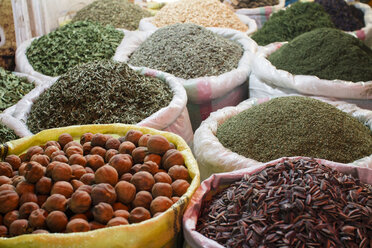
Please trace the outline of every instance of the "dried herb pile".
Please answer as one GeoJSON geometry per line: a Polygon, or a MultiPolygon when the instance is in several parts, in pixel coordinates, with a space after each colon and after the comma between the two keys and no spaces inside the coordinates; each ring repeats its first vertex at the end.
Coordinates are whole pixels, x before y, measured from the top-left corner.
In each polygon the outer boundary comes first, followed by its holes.
{"type": "Polygon", "coordinates": [[[19,138],[14,132],[14,131],[10,129],[1,123],[0,124],[0,144],[3,144],[9,141],[14,140],[19,138]]]}
{"type": "Polygon", "coordinates": [[[26,78],[16,76],[10,72],[5,70],[0,66],[0,112],[4,111],[7,108],[17,103],[20,99],[34,88],[34,84],[29,82],[28,82],[26,78]]]}
{"type": "Polygon", "coordinates": [[[261,171],[250,176],[245,174],[242,179],[232,184],[221,192],[217,194],[208,202],[204,202],[196,230],[205,236],[216,241],[226,247],[365,247],[369,247],[372,242],[372,228],[371,224],[372,208],[372,187],[349,175],[343,174],[312,160],[299,159],[301,160],[287,160],[282,163],[273,164],[261,171]]]}
{"type": "Polygon", "coordinates": [[[276,98],[262,104],[257,105],[238,114],[232,117],[219,126],[216,135],[222,145],[232,151],[244,156],[261,162],[265,162],[282,157],[289,156],[301,156],[321,158],[337,162],[348,163],[372,154],[372,133],[370,129],[353,117],[331,105],[318,100],[306,97],[299,97],[284,97],[276,98]]]}
{"type": "Polygon", "coordinates": [[[349,5],[346,1],[342,0],[315,0],[314,2],[321,4],[324,8],[326,12],[330,15],[332,20],[336,27],[345,31],[351,31],[358,30],[365,26],[364,19],[364,15],[363,11],[357,8],[353,5],[349,5]]]}
{"type": "Polygon", "coordinates": [[[236,69],[244,51],[240,44],[210,31],[203,27],[193,24],[175,24],[162,28],[160,28],[141,44],[139,48],[132,54],[128,63],[137,66],[143,66],[167,72],[181,78],[188,79],[206,76],[215,76],[236,69]]]}
{"type": "Polygon", "coordinates": [[[168,106],[173,96],[171,90],[167,84],[161,80],[156,78],[143,76],[133,70],[126,64],[105,60],[100,61],[90,62],[73,68],[59,78],[57,82],[42,94],[33,105],[27,120],[27,124],[30,130],[35,133],[45,129],[74,125],[119,123],[134,124],[139,122],[164,107],[168,106]]]}
{"type": "Polygon", "coordinates": [[[35,70],[49,76],[58,76],[64,73],[70,68],[76,65],[95,60],[111,58],[115,53],[116,48],[124,37],[124,33],[110,26],[103,26],[100,24],[83,21],[70,23],[57,29],[56,30],[33,41],[31,45],[27,50],[26,54],[29,62],[35,70]]]}
{"type": "Polygon", "coordinates": [[[231,4],[235,9],[244,8],[255,8],[267,6],[271,6],[279,4],[279,0],[235,0],[231,2],[231,4]]]}
{"type": "Polygon", "coordinates": [[[248,30],[247,25],[242,22],[238,17],[227,5],[223,4],[218,0],[180,0],[169,4],[168,4],[159,11],[155,16],[152,22],[158,27],[162,27],[177,23],[192,23],[206,27],[211,27],[232,28],[244,32],[248,30]]]}
{"type": "Polygon", "coordinates": [[[331,28],[335,27],[329,15],[327,14],[322,6],[313,2],[302,3],[304,2],[297,2],[286,9],[273,13],[269,20],[259,30],[253,34],[251,38],[255,40],[260,45],[266,45],[274,42],[289,41],[301,34],[308,32],[317,28],[327,27],[331,28]]]}
{"type": "Polygon", "coordinates": [[[77,12],[72,21],[81,21],[85,20],[89,21],[98,22],[105,25],[109,24],[117,28],[121,28],[130,30],[134,30],[138,29],[139,23],[142,18],[149,17],[152,15],[150,12],[133,3],[132,3],[127,0],[97,0],[77,12]]]}
{"type": "Polygon", "coordinates": [[[312,31],[299,36],[270,55],[268,59],[277,69],[281,69],[297,75],[314,75],[322,79],[326,79],[330,80],[337,79],[355,82],[363,81],[363,82],[372,80],[372,50],[358,39],[337,29],[324,28],[312,31]]]}

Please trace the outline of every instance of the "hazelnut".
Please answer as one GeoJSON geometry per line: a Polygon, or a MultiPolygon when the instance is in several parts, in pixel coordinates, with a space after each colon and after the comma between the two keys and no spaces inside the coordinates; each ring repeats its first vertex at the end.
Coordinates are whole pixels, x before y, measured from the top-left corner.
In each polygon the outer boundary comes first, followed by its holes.
{"type": "Polygon", "coordinates": [[[46,168],[45,176],[48,177],[50,177],[51,179],[52,175],[52,171],[56,165],[60,163],[59,161],[55,161],[50,163],[49,163],[47,167],[46,168]]]}
{"type": "Polygon", "coordinates": [[[150,209],[150,205],[153,199],[153,198],[150,192],[146,191],[141,191],[136,194],[135,198],[132,203],[133,207],[143,207],[147,209],[150,209]]]}
{"type": "Polygon", "coordinates": [[[162,158],[162,165],[164,169],[169,170],[172,166],[177,165],[184,165],[184,159],[182,155],[182,153],[175,149],[171,149],[167,151],[162,158]]]}
{"type": "Polygon", "coordinates": [[[61,148],[60,144],[56,141],[48,141],[45,146],[45,149],[51,146],[54,146],[58,148],[58,149],[62,149],[61,148]]]}
{"type": "Polygon", "coordinates": [[[29,148],[26,153],[25,157],[25,161],[30,161],[31,157],[36,154],[44,154],[44,149],[39,146],[33,146],[29,148]]]}
{"type": "Polygon", "coordinates": [[[100,183],[108,183],[112,185],[113,186],[115,186],[118,181],[118,174],[116,170],[112,166],[108,165],[105,165],[96,170],[95,175],[95,183],[99,184],[100,183]]]}
{"type": "Polygon", "coordinates": [[[106,135],[99,133],[93,135],[91,140],[91,144],[94,148],[94,146],[98,146],[105,147],[105,145],[108,139],[110,139],[106,135]]]}
{"type": "Polygon", "coordinates": [[[162,214],[164,212],[158,212],[154,214],[153,217],[154,218],[162,214]]]}
{"type": "Polygon", "coordinates": [[[26,162],[22,162],[18,170],[18,172],[20,176],[24,176],[25,174],[25,167],[27,163],[26,162]]]}
{"type": "Polygon", "coordinates": [[[3,225],[3,215],[0,215],[0,225],[3,225]]]}
{"type": "Polygon", "coordinates": [[[120,202],[115,202],[113,205],[113,207],[114,211],[119,210],[124,210],[128,211],[129,209],[129,207],[125,205],[120,202]]]}
{"type": "Polygon", "coordinates": [[[11,165],[7,162],[0,162],[0,175],[5,176],[11,178],[12,176],[13,170],[11,165]]]}
{"type": "Polygon", "coordinates": [[[12,185],[8,184],[4,184],[0,186],[0,192],[2,191],[9,190],[14,191],[17,189],[12,185]]]}
{"type": "Polygon", "coordinates": [[[129,221],[131,223],[138,223],[146,220],[151,218],[151,216],[150,212],[146,209],[142,207],[136,207],[130,212],[129,221]]]}
{"type": "Polygon", "coordinates": [[[71,184],[69,182],[63,181],[57,181],[52,187],[51,191],[51,195],[56,194],[60,194],[64,196],[69,199],[73,192],[73,188],[71,184]]]}
{"type": "Polygon", "coordinates": [[[174,145],[172,142],[171,142],[169,142],[169,149],[176,149],[175,143],[174,145]]]}
{"type": "Polygon", "coordinates": [[[109,221],[107,224],[108,227],[113,226],[125,225],[129,224],[128,220],[122,217],[115,217],[110,220],[109,221]]]}
{"type": "Polygon", "coordinates": [[[106,162],[109,162],[112,157],[118,154],[118,151],[113,149],[110,149],[106,151],[105,157],[104,157],[106,162]]]}
{"type": "Polygon", "coordinates": [[[190,185],[186,180],[180,179],[178,179],[171,184],[173,190],[173,194],[176,196],[180,197],[184,194],[185,194],[190,185]]]}
{"type": "Polygon", "coordinates": [[[143,191],[141,190],[149,191],[151,190],[153,185],[154,185],[155,181],[153,177],[149,172],[144,171],[140,171],[136,173],[135,173],[132,178],[130,182],[136,186],[137,191],[143,191]]]}
{"type": "Polygon", "coordinates": [[[19,197],[17,193],[13,190],[1,190],[0,193],[0,212],[1,214],[5,214],[17,208],[19,203],[19,197]]]}
{"type": "Polygon", "coordinates": [[[126,154],[118,154],[116,155],[115,155],[110,159],[109,164],[114,168],[115,168],[119,176],[123,175],[125,173],[129,172],[133,164],[131,158],[126,154]]]}
{"type": "Polygon", "coordinates": [[[0,185],[7,184],[12,184],[12,181],[9,177],[5,176],[0,176],[0,185]]]}
{"type": "Polygon", "coordinates": [[[73,215],[70,219],[70,221],[74,219],[83,219],[87,221],[88,221],[88,219],[86,215],[82,213],[81,214],[77,214],[73,215]]]}
{"type": "Polygon", "coordinates": [[[91,230],[95,230],[106,227],[107,226],[96,221],[91,221],[90,223],[89,221],[90,229],[91,230]]]}
{"type": "Polygon", "coordinates": [[[142,164],[136,164],[134,165],[133,165],[130,171],[131,174],[134,174],[140,171],[140,169],[142,166],[142,164]]]}
{"type": "Polygon", "coordinates": [[[24,181],[25,181],[25,180],[24,176],[15,176],[10,180],[12,180],[12,184],[15,188],[17,186],[19,182],[24,181]]]}
{"type": "Polygon", "coordinates": [[[9,228],[9,232],[10,236],[16,236],[29,233],[28,221],[24,219],[20,219],[18,220],[14,220],[16,221],[12,222],[9,228]]]}
{"type": "Polygon", "coordinates": [[[94,174],[94,170],[93,169],[89,167],[85,167],[86,174],[87,173],[89,173],[94,174]]]}
{"type": "Polygon", "coordinates": [[[87,211],[88,211],[91,205],[91,199],[90,194],[85,191],[79,190],[75,192],[74,192],[71,197],[68,203],[68,206],[71,211],[77,214],[86,212],[87,211]]]}
{"type": "Polygon", "coordinates": [[[62,149],[67,143],[68,143],[72,141],[73,141],[73,137],[69,134],[68,133],[64,133],[60,135],[58,139],[58,141],[62,149]]]}
{"type": "Polygon", "coordinates": [[[144,158],[144,162],[150,161],[154,162],[159,166],[161,165],[161,161],[162,157],[160,155],[156,154],[149,154],[144,158]]]}
{"type": "Polygon", "coordinates": [[[180,198],[181,197],[177,197],[173,196],[175,197],[171,197],[171,200],[174,202],[172,203],[176,203],[180,198]]]}
{"type": "Polygon", "coordinates": [[[46,201],[49,196],[50,195],[37,195],[37,202],[39,206],[42,206],[46,201]]]}
{"type": "Polygon", "coordinates": [[[95,146],[97,147],[93,147],[90,152],[91,155],[99,155],[103,158],[105,157],[106,153],[106,149],[103,148],[99,146],[95,146]]]}
{"type": "Polygon", "coordinates": [[[112,206],[110,204],[103,202],[98,203],[100,204],[95,205],[92,211],[93,212],[94,220],[100,223],[105,224],[113,217],[114,213],[112,206]]]}
{"type": "Polygon", "coordinates": [[[53,211],[47,216],[46,220],[46,224],[49,230],[53,232],[63,232],[66,228],[68,221],[68,219],[64,212],[60,211],[53,211]]]}
{"type": "Polygon", "coordinates": [[[17,171],[13,171],[12,173],[12,177],[20,175],[19,174],[19,172],[17,171]]]}
{"type": "Polygon", "coordinates": [[[49,212],[55,211],[57,211],[55,210],[64,212],[66,209],[67,202],[66,197],[60,194],[54,194],[50,196],[49,196],[46,201],[41,207],[49,212]]]}
{"type": "Polygon", "coordinates": [[[119,201],[125,204],[127,204],[131,203],[134,199],[136,194],[136,187],[132,184],[128,182],[124,181],[120,181],[122,182],[117,183],[115,187],[116,194],[119,201]]]}
{"type": "Polygon", "coordinates": [[[154,177],[156,183],[161,182],[167,183],[170,184],[172,183],[172,179],[171,178],[167,173],[163,172],[159,172],[155,174],[154,177]]]}
{"type": "Polygon", "coordinates": [[[46,224],[46,218],[48,215],[48,213],[43,209],[36,209],[30,213],[28,220],[31,227],[36,229],[45,228],[46,224]]]}
{"type": "Polygon", "coordinates": [[[137,146],[138,146],[138,142],[141,137],[144,134],[141,131],[137,130],[130,130],[126,133],[125,138],[125,140],[131,142],[137,146]]]}
{"type": "Polygon", "coordinates": [[[118,210],[114,211],[114,217],[121,217],[127,219],[129,218],[130,213],[126,210],[118,210]]]}
{"type": "Polygon", "coordinates": [[[71,165],[72,174],[72,178],[78,179],[82,178],[80,177],[86,173],[86,172],[85,168],[82,166],[78,164],[75,164],[71,165]]]}
{"type": "Polygon", "coordinates": [[[85,184],[88,185],[93,185],[95,182],[95,174],[91,173],[88,173],[84,174],[82,177],[81,175],[80,181],[85,184]]]}
{"type": "Polygon", "coordinates": [[[82,145],[86,143],[86,142],[90,142],[93,136],[93,134],[88,132],[88,133],[83,134],[80,139],[80,144],[82,145]]]}
{"type": "Polygon", "coordinates": [[[119,140],[115,138],[111,138],[107,140],[105,146],[105,147],[107,150],[112,149],[118,150],[120,145],[121,144],[119,140]]]}
{"type": "Polygon", "coordinates": [[[94,171],[101,167],[105,164],[103,157],[100,156],[100,155],[94,154],[96,155],[90,155],[86,157],[87,159],[87,166],[91,167],[94,171]]]}
{"type": "Polygon", "coordinates": [[[31,202],[38,203],[38,199],[36,194],[32,193],[24,193],[26,194],[22,194],[21,198],[20,196],[19,205],[21,206],[26,203],[29,202],[31,202]]]}
{"type": "Polygon", "coordinates": [[[7,237],[8,231],[7,227],[3,225],[0,225],[0,237],[7,237]]]}
{"type": "Polygon", "coordinates": [[[148,148],[146,147],[139,147],[135,148],[132,152],[132,156],[135,164],[136,163],[143,163],[144,161],[144,159],[148,153],[148,148]]]}
{"type": "Polygon", "coordinates": [[[83,149],[81,147],[75,146],[71,146],[66,149],[66,153],[67,157],[69,157],[73,155],[74,154],[84,155],[83,154],[83,149]]]}
{"type": "Polygon", "coordinates": [[[72,141],[68,143],[64,146],[63,150],[67,155],[67,149],[73,146],[78,147],[82,149],[83,146],[78,142],[76,141],[72,141]]]}
{"type": "Polygon", "coordinates": [[[64,155],[56,155],[58,156],[54,156],[52,159],[52,161],[56,161],[64,163],[68,163],[68,158],[64,155]]]}
{"type": "Polygon", "coordinates": [[[132,174],[130,173],[126,173],[122,175],[119,180],[121,181],[125,181],[130,182],[131,178],[132,178],[132,174]]]}
{"type": "Polygon", "coordinates": [[[85,184],[84,183],[76,179],[72,179],[74,180],[71,180],[71,184],[73,188],[74,192],[75,191],[81,186],[85,184]]]}
{"type": "Polygon", "coordinates": [[[85,232],[90,230],[90,226],[88,222],[86,220],[77,218],[69,221],[66,227],[66,231],[67,233],[78,232],[85,232]]]}
{"type": "Polygon", "coordinates": [[[27,182],[31,183],[35,183],[44,176],[44,167],[40,164],[39,163],[34,161],[31,161],[27,163],[25,169],[25,178],[27,182]]]}
{"type": "Polygon", "coordinates": [[[124,142],[120,144],[118,151],[121,154],[132,154],[133,150],[136,148],[135,144],[131,143],[133,142],[128,141],[124,141],[124,142]]]}
{"type": "Polygon", "coordinates": [[[3,223],[3,224],[9,228],[12,222],[13,222],[18,219],[19,219],[19,212],[18,210],[14,210],[9,212],[4,216],[3,223]]]}
{"type": "Polygon", "coordinates": [[[43,229],[39,229],[34,231],[33,230],[32,234],[47,234],[50,232],[48,231],[43,229]]]}
{"type": "MultiPolygon", "coordinates": [[[[52,159],[52,160],[56,157],[61,155],[65,156],[65,153],[61,150],[57,150],[59,151],[56,151],[51,154],[50,159],[52,159]]],[[[59,158],[57,159],[61,160],[61,158],[59,158]]]]}
{"type": "Polygon", "coordinates": [[[105,183],[101,183],[94,186],[91,193],[92,203],[93,205],[97,205],[98,203],[103,202],[110,204],[113,204],[116,200],[116,196],[115,189],[109,184],[105,183]]]}
{"type": "Polygon", "coordinates": [[[10,164],[13,170],[17,170],[20,166],[21,164],[21,160],[18,156],[14,155],[8,155],[7,157],[6,155],[5,162],[6,162],[10,164]]]}
{"type": "Polygon", "coordinates": [[[46,177],[43,177],[36,183],[35,188],[37,194],[46,195],[50,193],[52,186],[52,180],[50,178],[46,177]]]}
{"type": "Polygon", "coordinates": [[[175,165],[171,167],[168,172],[169,176],[175,181],[175,180],[180,179],[188,180],[189,176],[189,174],[187,168],[181,165],[175,165]]]}
{"type": "Polygon", "coordinates": [[[19,155],[19,158],[21,159],[21,163],[22,162],[26,161],[26,153],[22,153],[24,154],[19,155]]]}
{"type": "Polygon", "coordinates": [[[70,166],[70,165],[61,162],[54,166],[53,170],[52,171],[52,179],[55,181],[69,181],[71,178],[72,174],[72,170],[70,166]]]}
{"type": "Polygon", "coordinates": [[[49,164],[50,160],[50,159],[47,155],[37,154],[36,154],[31,157],[31,161],[34,161],[38,163],[44,167],[45,167],[49,164]]]}
{"type": "Polygon", "coordinates": [[[28,219],[29,215],[35,210],[40,208],[39,207],[37,203],[33,202],[26,202],[28,203],[24,203],[19,209],[19,218],[22,219],[28,219]]]}
{"type": "Polygon", "coordinates": [[[90,185],[84,185],[80,186],[77,190],[78,191],[84,191],[88,193],[89,194],[91,194],[93,187],[90,185]]]}
{"type": "Polygon", "coordinates": [[[152,196],[155,198],[159,196],[165,196],[169,198],[173,197],[172,196],[172,188],[170,184],[166,183],[158,182],[160,183],[155,183],[152,189],[152,196]]]}
{"type": "Polygon", "coordinates": [[[173,201],[167,197],[163,196],[158,196],[151,202],[150,207],[151,214],[153,214],[153,215],[158,212],[163,212],[167,210],[167,209],[173,205],[173,201]]]}
{"type": "Polygon", "coordinates": [[[146,134],[142,135],[140,139],[138,141],[138,146],[147,147],[147,145],[148,139],[153,135],[149,134],[146,134]]]}
{"type": "Polygon", "coordinates": [[[152,135],[148,140],[147,144],[148,152],[151,153],[162,155],[169,149],[169,144],[168,140],[164,137],[160,135],[152,135]]]}
{"type": "Polygon", "coordinates": [[[146,162],[140,166],[139,171],[145,171],[149,172],[153,175],[157,173],[159,168],[157,164],[155,162],[151,161],[148,161],[146,162]]]}
{"type": "Polygon", "coordinates": [[[90,154],[90,152],[92,148],[91,142],[86,142],[85,144],[84,142],[83,149],[83,154],[85,155],[90,154]]]}
{"type": "Polygon", "coordinates": [[[75,164],[80,165],[84,167],[85,167],[87,163],[87,159],[83,156],[79,154],[74,154],[70,156],[68,162],[70,165],[74,165],[75,164]]]}

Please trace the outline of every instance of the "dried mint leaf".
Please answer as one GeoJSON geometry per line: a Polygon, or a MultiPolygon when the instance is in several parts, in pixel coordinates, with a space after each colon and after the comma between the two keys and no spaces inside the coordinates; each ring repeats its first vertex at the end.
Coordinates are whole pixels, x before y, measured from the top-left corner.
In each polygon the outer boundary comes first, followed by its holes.
{"type": "Polygon", "coordinates": [[[1,123],[0,124],[0,144],[3,144],[9,141],[14,140],[19,138],[14,132],[14,131],[10,129],[6,126],[1,123]]]}

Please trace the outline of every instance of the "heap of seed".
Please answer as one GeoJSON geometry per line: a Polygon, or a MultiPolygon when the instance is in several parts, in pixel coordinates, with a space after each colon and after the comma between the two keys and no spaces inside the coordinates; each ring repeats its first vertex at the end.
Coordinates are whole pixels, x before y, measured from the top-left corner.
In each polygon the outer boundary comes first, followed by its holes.
{"type": "Polygon", "coordinates": [[[206,27],[218,27],[235,29],[244,32],[248,30],[247,25],[243,23],[233,11],[226,5],[217,0],[181,0],[176,2],[168,4],[159,11],[155,16],[152,22],[158,27],[161,27],[177,23],[192,23],[206,27]]]}
{"type": "Polygon", "coordinates": [[[359,181],[351,175],[345,175],[312,160],[298,159],[300,160],[289,160],[269,166],[265,169],[250,176],[245,174],[242,179],[232,184],[221,192],[213,196],[210,201],[204,202],[196,230],[205,236],[216,241],[226,247],[369,247],[372,243],[372,228],[371,224],[372,208],[372,187],[359,181]]]}

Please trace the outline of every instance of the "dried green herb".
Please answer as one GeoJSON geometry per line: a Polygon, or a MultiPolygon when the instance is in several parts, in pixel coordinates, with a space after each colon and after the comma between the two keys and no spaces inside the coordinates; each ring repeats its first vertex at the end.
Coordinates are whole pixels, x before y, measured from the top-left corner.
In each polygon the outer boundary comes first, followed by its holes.
{"type": "Polygon", "coordinates": [[[27,81],[26,77],[19,77],[15,75],[10,72],[5,70],[0,66],[0,112],[4,111],[7,108],[17,103],[20,99],[34,88],[34,84],[27,81]]]}
{"type": "Polygon", "coordinates": [[[160,109],[169,105],[173,95],[168,85],[160,79],[152,77],[145,76],[131,69],[127,64],[106,60],[101,60],[80,65],[73,68],[59,78],[55,84],[42,94],[33,105],[28,117],[27,124],[31,131],[35,133],[45,129],[73,125],[118,123],[135,124],[146,118],[160,109]]]}
{"type": "Polygon", "coordinates": [[[240,44],[210,31],[203,27],[193,24],[173,24],[159,29],[143,42],[137,50],[132,54],[128,63],[137,66],[143,66],[167,72],[181,78],[188,79],[206,76],[216,76],[232,70],[236,68],[243,54],[244,50],[240,44]]]}
{"type": "Polygon", "coordinates": [[[321,28],[304,34],[299,36],[273,53],[268,58],[272,64],[278,68],[297,75],[315,75],[322,79],[326,79],[330,80],[337,79],[350,81],[354,82],[363,81],[363,82],[372,80],[372,50],[358,39],[337,29],[321,28]]]}
{"type": "Polygon", "coordinates": [[[333,28],[334,26],[330,16],[325,11],[323,7],[317,3],[311,2],[304,3],[302,2],[297,2],[286,9],[273,13],[269,20],[263,25],[263,27],[253,34],[251,38],[256,41],[260,45],[266,45],[275,42],[289,41],[302,34],[318,28],[326,27],[333,28]]]}
{"type": "Polygon", "coordinates": [[[0,144],[3,144],[9,141],[14,140],[19,138],[14,132],[14,131],[10,129],[1,123],[0,124],[0,144]]]}
{"type": "Polygon", "coordinates": [[[143,9],[139,6],[130,2],[127,0],[97,0],[77,12],[72,21],[83,21],[81,20],[95,21],[99,22],[103,24],[109,24],[118,28],[122,28],[130,30],[134,30],[138,29],[139,23],[142,18],[149,17],[152,15],[149,11],[143,9]]]}
{"type": "Polygon", "coordinates": [[[110,26],[103,26],[100,24],[83,21],[68,24],[59,28],[52,32],[33,41],[31,45],[27,50],[26,54],[28,59],[34,70],[50,76],[58,76],[64,73],[70,68],[76,65],[95,60],[111,58],[114,54],[117,47],[120,43],[124,36],[123,32],[117,30],[110,26]]]}
{"type": "Polygon", "coordinates": [[[282,97],[273,99],[265,103],[257,105],[238,114],[232,117],[219,126],[217,132],[217,137],[223,146],[243,156],[254,159],[258,161],[265,162],[285,156],[303,156],[321,158],[338,162],[348,163],[372,154],[372,131],[356,119],[342,111],[331,105],[318,100],[306,97],[296,97],[282,97]]]}
{"type": "Polygon", "coordinates": [[[231,5],[236,9],[243,8],[255,8],[267,6],[271,6],[279,4],[279,0],[233,0],[235,1],[231,1],[231,5]]]}

